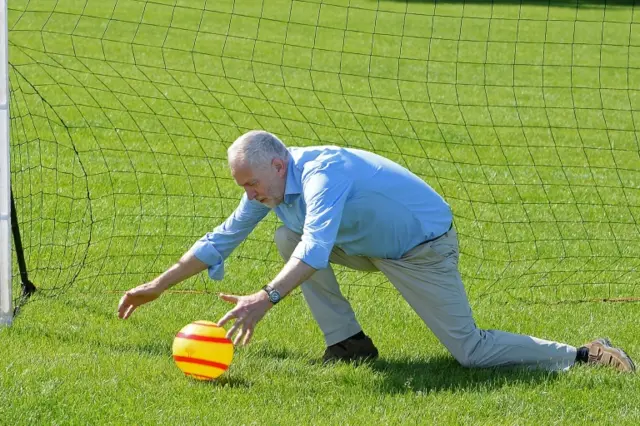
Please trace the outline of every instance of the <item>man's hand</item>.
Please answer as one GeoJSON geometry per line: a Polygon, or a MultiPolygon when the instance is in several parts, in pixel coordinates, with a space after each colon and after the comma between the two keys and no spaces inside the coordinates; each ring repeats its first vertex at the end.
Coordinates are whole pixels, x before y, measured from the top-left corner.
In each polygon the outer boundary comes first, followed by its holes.
{"type": "Polygon", "coordinates": [[[131,315],[138,306],[152,301],[156,299],[161,295],[163,291],[180,282],[206,269],[208,265],[201,261],[190,251],[182,256],[180,260],[155,279],[150,282],[134,288],[126,292],[119,302],[118,311],[119,318],[126,319],[131,315]]]}
{"type": "Polygon", "coordinates": [[[235,317],[235,322],[226,335],[230,340],[234,334],[239,331],[234,340],[234,345],[243,344],[248,344],[252,336],[255,326],[272,306],[272,304],[269,300],[266,292],[261,291],[252,295],[242,296],[219,294],[220,298],[230,303],[235,303],[236,305],[233,309],[229,311],[218,321],[217,325],[222,327],[226,323],[235,317]]]}
{"type": "Polygon", "coordinates": [[[127,319],[133,312],[139,306],[157,299],[162,294],[163,289],[156,285],[151,283],[146,283],[127,291],[121,299],[118,308],[118,316],[122,319],[127,319]]]}

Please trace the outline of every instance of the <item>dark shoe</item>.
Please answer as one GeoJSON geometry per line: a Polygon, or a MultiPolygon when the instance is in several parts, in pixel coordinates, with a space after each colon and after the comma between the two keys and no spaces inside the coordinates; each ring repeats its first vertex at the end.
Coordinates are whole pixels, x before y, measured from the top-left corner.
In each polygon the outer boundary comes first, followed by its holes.
{"type": "Polygon", "coordinates": [[[588,363],[593,364],[604,365],[613,367],[620,371],[627,372],[635,372],[635,365],[631,359],[622,349],[613,347],[608,339],[600,338],[584,345],[588,350],[588,363]]]}
{"type": "Polygon", "coordinates": [[[323,363],[325,364],[340,361],[352,362],[356,361],[375,360],[378,356],[378,351],[371,339],[367,336],[362,337],[364,338],[356,339],[352,337],[333,345],[327,347],[323,356],[323,363]]]}

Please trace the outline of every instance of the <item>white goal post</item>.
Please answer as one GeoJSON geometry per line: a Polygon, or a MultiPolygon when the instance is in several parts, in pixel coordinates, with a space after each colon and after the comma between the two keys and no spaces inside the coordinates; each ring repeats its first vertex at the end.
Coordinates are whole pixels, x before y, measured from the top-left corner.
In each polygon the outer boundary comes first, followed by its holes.
{"type": "Polygon", "coordinates": [[[0,0],[0,326],[12,324],[13,316],[12,300],[11,247],[10,174],[9,137],[9,96],[8,73],[8,36],[7,13],[7,0],[0,0]]]}

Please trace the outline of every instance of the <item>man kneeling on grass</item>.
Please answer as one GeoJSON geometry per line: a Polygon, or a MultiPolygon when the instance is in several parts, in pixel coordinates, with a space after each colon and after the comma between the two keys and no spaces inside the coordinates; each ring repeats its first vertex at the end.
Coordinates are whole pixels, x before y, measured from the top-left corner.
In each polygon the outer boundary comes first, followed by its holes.
{"type": "Polygon", "coordinates": [[[458,268],[458,242],[449,205],[429,185],[400,165],[373,153],[330,146],[298,148],[288,148],[273,134],[263,131],[251,131],[238,138],[228,150],[228,162],[234,179],[245,191],[236,210],[225,222],[199,240],[176,264],[154,280],[127,291],[120,301],[118,309],[119,318],[128,318],[138,306],[158,298],[164,290],[208,268],[209,277],[222,280],[224,261],[272,209],[284,225],[275,232],[275,242],[286,264],[276,278],[254,294],[242,296],[222,294],[221,298],[236,305],[218,321],[219,326],[235,320],[227,335],[236,344],[248,344],[258,322],[270,309],[295,288],[300,286],[313,315],[324,335],[327,346],[323,361],[375,359],[379,354],[371,339],[364,334],[349,303],[342,295],[330,263],[337,263],[361,271],[381,271],[397,289],[442,343],[463,366],[476,367],[519,365],[550,370],[565,370],[577,362],[608,365],[622,371],[636,371],[633,362],[621,349],[613,347],[608,339],[597,339],[578,348],[565,344],[494,330],[483,330],[476,327],[458,268]]]}

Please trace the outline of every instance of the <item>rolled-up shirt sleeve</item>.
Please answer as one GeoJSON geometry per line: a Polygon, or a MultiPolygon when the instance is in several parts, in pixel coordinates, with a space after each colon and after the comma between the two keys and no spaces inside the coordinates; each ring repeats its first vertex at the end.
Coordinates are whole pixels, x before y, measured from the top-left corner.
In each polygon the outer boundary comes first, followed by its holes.
{"type": "Polygon", "coordinates": [[[211,279],[220,280],[224,277],[224,261],[232,252],[252,231],[259,222],[269,213],[270,209],[256,201],[250,201],[244,194],[236,210],[220,225],[213,230],[202,237],[191,247],[190,252],[197,258],[204,263],[208,265],[208,274],[211,279]]]}
{"type": "Polygon", "coordinates": [[[313,170],[302,177],[303,195],[306,205],[306,215],[301,240],[291,255],[315,269],[322,269],[328,267],[329,257],[335,243],[343,212],[345,203],[351,191],[352,185],[352,180],[330,167],[325,169],[313,170]]]}

